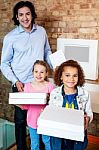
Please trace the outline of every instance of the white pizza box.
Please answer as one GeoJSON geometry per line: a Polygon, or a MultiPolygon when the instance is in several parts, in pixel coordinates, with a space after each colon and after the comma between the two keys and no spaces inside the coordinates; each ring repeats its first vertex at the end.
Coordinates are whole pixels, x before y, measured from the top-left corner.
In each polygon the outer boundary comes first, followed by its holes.
{"type": "Polygon", "coordinates": [[[38,134],[42,134],[56,137],[68,139],[79,141],[83,141],[84,139],[84,115],[83,111],[79,110],[67,109],[62,107],[50,106],[46,106],[46,107],[38,119],[37,123],[38,127],[37,128],[37,132],[38,134]]]}
{"type": "Polygon", "coordinates": [[[63,51],[59,50],[60,51],[57,51],[53,53],[50,55],[49,56],[51,63],[54,69],[62,63],[66,61],[65,55],[64,55],[63,51]]]}
{"type": "Polygon", "coordinates": [[[48,93],[28,93],[17,92],[13,93],[9,93],[9,104],[46,104],[47,102],[47,98],[46,100],[47,94],[48,93]]]}

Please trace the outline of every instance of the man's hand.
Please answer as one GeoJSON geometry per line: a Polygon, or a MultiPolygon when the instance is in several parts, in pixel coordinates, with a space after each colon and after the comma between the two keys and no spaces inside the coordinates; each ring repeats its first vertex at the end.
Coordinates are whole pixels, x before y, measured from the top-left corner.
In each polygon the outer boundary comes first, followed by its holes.
{"type": "Polygon", "coordinates": [[[17,81],[16,84],[16,86],[19,92],[20,92],[24,91],[24,84],[19,81],[17,81]]]}

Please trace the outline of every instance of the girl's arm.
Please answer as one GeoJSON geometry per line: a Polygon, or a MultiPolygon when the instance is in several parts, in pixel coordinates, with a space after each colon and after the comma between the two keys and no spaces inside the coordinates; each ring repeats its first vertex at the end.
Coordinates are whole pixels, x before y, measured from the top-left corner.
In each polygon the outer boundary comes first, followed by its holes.
{"type": "Polygon", "coordinates": [[[57,89],[56,87],[50,94],[49,106],[50,105],[52,105],[62,107],[63,99],[62,95],[57,89]]]}
{"type": "Polygon", "coordinates": [[[84,117],[84,128],[85,130],[88,129],[89,124],[90,120],[90,117],[85,114],[84,117]]]}
{"type": "Polygon", "coordinates": [[[85,114],[86,112],[87,117],[89,117],[89,124],[93,119],[93,114],[91,105],[90,94],[88,92],[88,98],[85,109],[85,114]]]}
{"type": "Polygon", "coordinates": [[[21,105],[17,104],[16,106],[22,109],[21,107],[23,107],[21,105]]]}
{"type": "Polygon", "coordinates": [[[88,98],[86,102],[85,109],[84,122],[85,131],[87,128],[88,128],[89,124],[93,119],[93,114],[91,106],[90,95],[86,90],[87,99],[88,98]]]}
{"type": "Polygon", "coordinates": [[[26,104],[17,105],[19,104],[15,105],[23,110],[28,110],[28,109],[30,105],[26,105],[28,104],[24,105],[26,104]]]}

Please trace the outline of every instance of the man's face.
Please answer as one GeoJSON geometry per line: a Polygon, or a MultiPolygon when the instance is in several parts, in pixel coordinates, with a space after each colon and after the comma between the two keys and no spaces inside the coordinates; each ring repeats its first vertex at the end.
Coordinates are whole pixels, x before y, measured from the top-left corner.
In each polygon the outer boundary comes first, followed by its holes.
{"type": "Polygon", "coordinates": [[[20,24],[24,29],[24,30],[28,32],[31,31],[32,25],[32,18],[33,20],[32,15],[30,9],[27,7],[23,7],[19,9],[18,8],[18,13],[17,18],[20,24]]]}

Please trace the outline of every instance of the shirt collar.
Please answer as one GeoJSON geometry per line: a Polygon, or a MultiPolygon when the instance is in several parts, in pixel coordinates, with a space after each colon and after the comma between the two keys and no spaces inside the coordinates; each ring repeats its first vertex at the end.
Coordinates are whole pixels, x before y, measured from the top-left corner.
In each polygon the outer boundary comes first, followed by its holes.
{"type": "MultiPolygon", "coordinates": [[[[20,33],[25,32],[24,28],[20,25],[19,24],[18,29],[20,33]]],[[[31,29],[30,33],[34,32],[37,28],[37,25],[35,24],[33,24],[32,31],[31,29]]]]}
{"type": "Polygon", "coordinates": [[[79,87],[79,85],[77,88],[78,92],[78,96],[80,96],[84,95],[84,89],[79,87]]]}
{"type": "MultiPolygon", "coordinates": [[[[63,84],[61,91],[62,89],[62,95],[63,97],[67,95],[65,94],[64,90],[64,86],[63,84]]],[[[78,89],[77,87],[77,92],[73,94],[71,94],[73,97],[78,95],[78,89]]]]}

